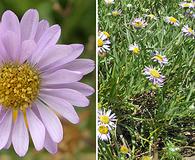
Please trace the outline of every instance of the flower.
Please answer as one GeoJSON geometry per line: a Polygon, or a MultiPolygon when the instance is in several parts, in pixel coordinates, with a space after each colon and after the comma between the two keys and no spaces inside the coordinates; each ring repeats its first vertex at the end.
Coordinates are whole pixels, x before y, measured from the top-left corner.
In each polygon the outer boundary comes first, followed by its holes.
{"type": "Polygon", "coordinates": [[[195,35],[195,31],[187,25],[185,25],[182,29],[183,34],[187,36],[192,36],[194,39],[195,35]]]}
{"type": "Polygon", "coordinates": [[[106,4],[107,5],[114,4],[114,0],[104,0],[106,4]]]}
{"type": "Polygon", "coordinates": [[[156,84],[160,87],[162,87],[164,80],[165,76],[161,75],[160,71],[159,71],[156,69],[152,67],[147,67],[147,65],[144,69],[144,73],[147,77],[147,79],[149,79],[155,86],[156,84]]]}
{"type": "Polygon", "coordinates": [[[187,2],[180,2],[179,5],[181,8],[193,8],[194,7],[194,3],[192,1],[191,3],[187,2]]]}
{"type": "Polygon", "coordinates": [[[140,160],[152,160],[152,157],[150,156],[142,156],[142,159],[140,160]]]}
{"type": "Polygon", "coordinates": [[[123,10],[113,10],[112,12],[112,16],[116,16],[114,17],[121,15],[122,11],[123,10]]]}
{"type": "Polygon", "coordinates": [[[124,145],[123,144],[120,148],[120,152],[124,154],[127,154],[129,151],[129,149],[124,145]]]}
{"type": "Polygon", "coordinates": [[[168,63],[168,59],[166,58],[167,57],[161,54],[157,51],[155,51],[153,57],[152,58],[153,60],[158,62],[161,66],[168,63]]]}
{"type": "Polygon", "coordinates": [[[179,22],[176,18],[172,17],[167,17],[165,18],[165,22],[166,22],[170,24],[173,24],[175,26],[179,26],[179,22]]]}
{"type": "Polygon", "coordinates": [[[98,115],[98,123],[101,124],[108,125],[109,129],[111,130],[111,129],[116,127],[116,123],[115,125],[116,121],[116,118],[115,113],[111,114],[111,110],[105,111],[105,109],[101,110],[99,110],[98,115]]]}
{"type": "Polygon", "coordinates": [[[83,51],[83,45],[79,44],[65,45],[56,44],[61,34],[61,28],[57,25],[50,26],[46,20],[39,21],[39,16],[37,10],[31,9],[25,13],[20,21],[12,11],[5,11],[2,16],[0,30],[0,53],[0,114],[0,149],[8,149],[12,143],[15,152],[22,157],[27,153],[29,145],[29,131],[36,150],[40,150],[44,147],[51,153],[57,153],[57,145],[63,138],[63,130],[59,119],[54,111],[66,119],[73,123],[79,123],[79,118],[73,106],[80,106],[84,107],[89,105],[89,100],[85,97],[90,95],[94,92],[93,88],[80,82],[83,76],[94,70],[94,63],[92,60],[84,59],[76,59],[83,51]]]}
{"type": "Polygon", "coordinates": [[[155,19],[153,20],[157,20],[157,17],[153,14],[146,14],[145,17],[147,17],[151,19],[151,20],[155,19]]]}
{"type": "Polygon", "coordinates": [[[100,54],[105,53],[110,50],[110,43],[111,45],[110,39],[109,41],[110,36],[107,32],[103,31],[105,32],[99,32],[98,41],[98,53],[100,54]]]}
{"type": "Polygon", "coordinates": [[[108,141],[110,138],[110,134],[108,125],[106,125],[100,124],[102,125],[98,125],[98,129],[97,134],[98,138],[104,141],[108,141]]]}
{"type": "Polygon", "coordinates": [[[141,18],[135,18],[130,24],[136,29],[141,29],[147,26],[147,22],[144,22],[146,21],[141,18]]]}
{"type": "Polygon", "coordinates": [[[138,55],[140,53],[140,49],[138,45],[134,43],[135,44],[131,44],[129,47],[129,51],[136,55],[138,55]]]}

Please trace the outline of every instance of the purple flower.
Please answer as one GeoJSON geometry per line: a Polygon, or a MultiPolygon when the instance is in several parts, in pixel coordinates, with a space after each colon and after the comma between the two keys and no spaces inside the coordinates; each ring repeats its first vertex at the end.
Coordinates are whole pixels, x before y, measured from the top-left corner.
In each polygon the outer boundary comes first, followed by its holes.
{"type": "Polygon", "coordinates": [[[29,132],[35,147],[38,151],[45,147],[50,153],[57,153],[57,144],[63,139],[63,130],[59,119],[55,113],[56,112],[63,117],[73,123],[79,123],[79,118],[73,106],[85,107],[89,105],[89,101],[86,97],[90,95],[94,92],[93,88],[80,82],[83,76],[94,70],[94,61],[87,59],[77,59],[83,51],[84,47],[80,44],[64,45],[56,44],[61,34],[61,28],[57,25],[50,26],[46,20],[39,21],[39,16],[37,10],[29,9],[24,15],[20,21],[12,11],[7,11],[3,13],[0,25],[0,99],[0,149],[9,149],[11,144],[12,144],[16,152],[19,156],[23,156],[27,153],[29,145],[29,132]]]}
{"type": "Polygon", "coordinates": [[[168,63],[168,61],[167,57],[161,54],[157,51],[155,51],[153,57],[152,56],[153,61],[157,61],[162,67],[163,65],[168,63]]]}
{"type": "Polygon", "coordinates": [[[157,86],[162,87],[163,85],[164,80],[165,76],[161,75],[160,71],[159,71],[156,69],[152,67],[147,67],[147,65],[144,69],[144,74],[146,75],[147,79],[148,79],[155,85],[159,85],[157,86]]]}

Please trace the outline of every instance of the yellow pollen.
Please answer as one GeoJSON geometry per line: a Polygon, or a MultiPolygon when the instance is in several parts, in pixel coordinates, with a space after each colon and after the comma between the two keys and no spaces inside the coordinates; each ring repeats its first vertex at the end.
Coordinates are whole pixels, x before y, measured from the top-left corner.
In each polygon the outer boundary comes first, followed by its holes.
{"type": "Polygon", "coordinates": [[[112,15],[115,16],[117,16],[121,14],[117,11],[112,11],[112,15]]]}
{"type": "Polygon", "coordinates": [[[123,145],[122,147],[121,145],[120,151],[121,153],[126,154],[127,154],[129,150],[128,149],[127,147],[123,145]]]}
{"type": "Polygon", "coordinates": [[[106,35],[107,38],[110,38],[110,34],[108,32],[104,31],[103,30],[103,34],[106,35]]]}
{"type": "Polygon", "coordinates": [[[159,54],[158,54],[154,56],[155,59],[161,62],[163,61],[163,56],[162,56],[159,54]]]}
{"type": "Polygon", "coordinates": [[[190,7],[191,3],[185,3],[184,2],[183,7],[190,7]]]}
{"type": "Polygon", "coordinates": [[[155,78],[160,78],[160,76],[159,72],[155,69],[150,69],[150,71],[149,71],[152,77],[153,76],[155,78]]]}
{"type": "Polygon", "coordinates": [[[135,22],[134,26],[138,28],[141,28],[143,25],[144,24],[140,21],[136,21],[138,22],[135,22]]]}
{"type": "Polygon", "coordinates": [[[133,53],[135,54],[139,54],[140,50],[138,47],[134,47],[136,48],[133,48],[133,53]]]}
{"type": "Polygon", "coordinates": [[[98,47],[102,47],[104,43],[102,39],[99,38],[98,41],[98,47]]]}
{"type": "Polygon", "coordinates": [[[109,132],[108,127],[101,125],[100,127],[99,125],[98,131],[102,134],[108,134],[108,130],[109,132]]]}
{"type": "Polygon", "coordinates": [[[177,22],[177,19],[173,17],[171,17],[169,18],[170,22],[175,23],[177,22]]]}
{"type": "Polygon", "coordinates": [[[110,120],[108,116],[104,115],[100,116],[100,121],[105,124],[108,124],[110,120]]]}
{"type": "Polygon", "coordinates": [[[188,32],[190,33],[194,33],[193,32],[192,28],[188,28],[188,32]]]}
{"type": "Polygon", "coordinates": [[[141,160],[152,160],[152,157],[147,156],[143,156],[141,160]]]}
{"type": "Polygon", "coordinates": [[[36,69],[35,69],[27,63],[22,64],[14,63],[6,63],[1,66],[0,67],[0,104],[6,108],[11,108],[15,110],[19,109],[23,111],[30,106],[33,101],[37,98],[39,90],[40,84],[40,80],[39,75],[36,69]]]}

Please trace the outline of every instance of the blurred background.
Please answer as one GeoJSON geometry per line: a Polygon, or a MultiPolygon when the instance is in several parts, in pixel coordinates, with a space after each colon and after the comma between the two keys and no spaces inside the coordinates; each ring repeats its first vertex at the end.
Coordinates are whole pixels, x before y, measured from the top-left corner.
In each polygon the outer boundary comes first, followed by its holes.
{"type": "MultiPolygon", "coordinates": [[[[95,0],[0,0],[0,12],[1,16],[5,10],[11,10],[16,13],[19,18],[21,18],[25,11],[30,8],[34,8],[37,9],[40,15],[40,19],[47,19],[50,23],[50,25],[54,24],[58,24],[61,26],[62,30],[61,38],[59,43],[67,44],[74,43],[81,43],[85,45],[85,50],[82,56],[84,58],[89,58],[95,60],[95,43],[96,21],[96,4],[95,0]]],[[[64,129],[64,137],[63,141],[59,145],[59,152],[55,155],[50,155],[47,151],[43,150],[39,152],[35,150],[31,141],[30,143],[30,147],[27,155],[23,159],[17,156],[12,148],[6,151],[6,150],[0,151],[0,160],[95,160],[95,143],[96,145],[95,136],[96,126],[95,117],[95,94],[89,97],[91,103],[89,107],[81,109],[77,109],[80,119],[80,124],[74,125],[66,121],[61,121],[63,125],[64,129]]],[[[95,89],[95,71],[85,77],[82,81],[94,87],[95,89]]]]}

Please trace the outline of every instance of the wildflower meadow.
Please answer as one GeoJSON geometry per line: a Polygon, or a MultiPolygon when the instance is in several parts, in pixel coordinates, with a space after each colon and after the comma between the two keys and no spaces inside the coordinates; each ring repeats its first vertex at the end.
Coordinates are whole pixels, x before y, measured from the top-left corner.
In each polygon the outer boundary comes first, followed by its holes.
{"type": "Polygon", "coordinates": [[[195,74],[195,3],[192,1],[166,0],[125,0],[121,1],[117,0],[99,0],[98,5],[98,81],[98,111],[98,155],[100,160],[170,160],[195,159],[195,74]]]}

